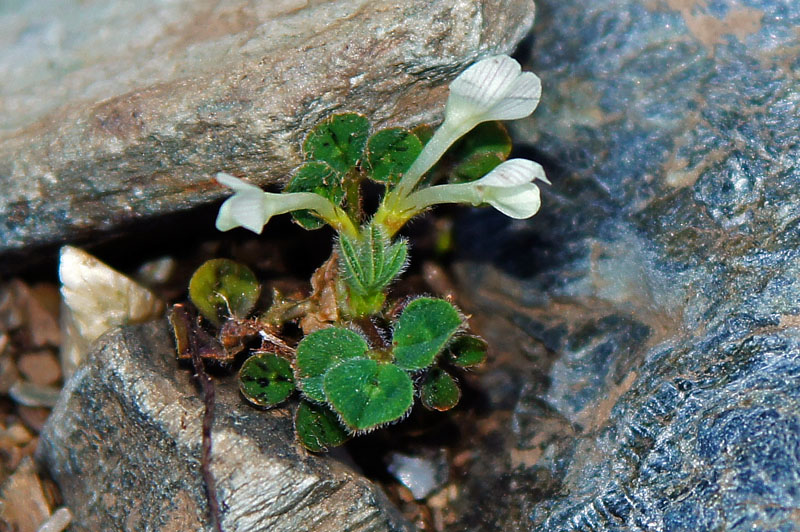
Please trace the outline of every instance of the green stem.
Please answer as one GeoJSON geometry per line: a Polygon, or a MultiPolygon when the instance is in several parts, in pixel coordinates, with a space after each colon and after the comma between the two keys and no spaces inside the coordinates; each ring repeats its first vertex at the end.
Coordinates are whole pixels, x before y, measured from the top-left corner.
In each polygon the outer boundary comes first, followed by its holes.
{"type": "Polygon", "coordinates": [[[354,237],[358,237],[358,230],[356,226],[344,210],[331,202],[322,196],[311,192],[293,192],[295,193],[275,194],[275,196],[280,196],[280,208],[273,214],[281,214],[303,209],[309,209],[313,210],[327,223],[336,231],[354,237]]]}
{"type": "Polygon", "coordinates": [[[437,204],[454,203],[477,205],[482,204],[482,198],[479,190],[471,182],[462,184],[451,184],[439,185],[419,190],[404,198],[397,200],[394,207],[385,211],[383,217],[379,220],[376,213],[375,223],[379,223],[385,227],[391,237],[412,218],[429,207],[437,204]]]}
{"type": "Polygon", "coordinates": [[[420,154],[396,186],[386,195],[374,217],[374,222],[386,228],[392,237],[408,220],[420,211],[409,211],[406,199],[413,193],[415,188],[424,174],[434,166],[452,144],[478,124],[480,120],[467,120],[455,121],[446,119],[425,146],[420,154]]]}
{"type": "Polygon", "coordinates": [[[474,126],[467,128],[460,124],[454,124],[449,120],[445,119],[406,173],[390,194],[398,199],[403,198],[411,194],[421,178],[442,157],[449,147],[474,126]]]}
{"type": "Polygon", "coordinates": [[[417,191],[407,197],[402,203],[404,210],[410,211],[415,214],[435,204],[454,203],[470,204],[476,206],[482,203],[482,196],[479,188],[473,183],[463,183],[459,184],[447,184],[434,186],[417,191]]]}

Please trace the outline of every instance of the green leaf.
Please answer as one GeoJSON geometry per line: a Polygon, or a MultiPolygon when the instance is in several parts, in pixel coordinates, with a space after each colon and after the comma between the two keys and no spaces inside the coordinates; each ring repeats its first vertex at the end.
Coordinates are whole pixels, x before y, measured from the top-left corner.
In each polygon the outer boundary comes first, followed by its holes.
{"type": "Polygon", "coordinates": [[[420,395],[421,401],[426,408],[441,411],[445,411],[455,407],[460,399],[461,393],[460,389],[454,378],[445,371],[437,367],[427,372],[423,380],[420,390],[420,395]]]}
{"type": "Polygon", "coordinates": [[[435,130],[431,125],[427,124],[423,124],[413,128],[411,131],[420,141],[423,146],[434,136],[435,130]]]}
{"type": "Polygon", "coordinates": [[[328,370],[335,365],[345,360],[356,357],[361,357],[369,350],[369,346],[363,338],[353,331],[336,326],[316,331],[306,336],[297,346],[295,362],[295,377],[304,395],[309,399],[316,402],[324,402],[326,398],[323,389],[323,377],[328,370]]]}
{"type": "MultiPolygon", "coordinates": [[[[284,192],[313,192],[326,198],[336,205],[340,205],[344,197],[344,191],[341,176],[326,163],[315,161],[306,163],[299,167],[285,188],[284,192]]],[[[309,210],[292,211],[293,219],[303,227],[310,230],[317,229],[325,224],[309,210]]]]}
{"type": "Polygon", "coordinates": [[[462,320],[456,308],[445,300],[429,298],[420,298],[411,302],[404,310],[397,322],[393,338],[395,363],[402,368],[408,370],[416,370],[425,368],[431,365],[437,356],[461,326],[462,320]]]}
{"type": "Polygon", "coordinates": [[[324,405],[317,405],[302,400],[295,414],[294,422],[295,432],[301,444],[311,452],[324,452],[330,447],[339,446],[348,440],[350,436],[338,420],[337,415],[324,405]]]}
{"type": "Polygon", "coordinates": [[[324,391],[330,405],[339,415],[344,424],[353,431],[366,431],[402,417],[407,413],[413,404],[414,392],[413,383],[407,373],[393,364],[381,364],[368,358],[354,358],[341,363],[328,371],[324,378],[324,391]]]}
{"type": "Polygon", "coordinates": [[[456,143],[448,152],[447,156],[456,162],[451,172],[450,182],[464,182],[473,181],[482,177],[508,158],[512,145],[510,137],[502,123],[495,121],[480,124],[456,143]]]}
{"type": "Polygon", "coordinates": [[[239,387],[241,392],[247,400],[258,406],[269,407],[279,404],[288,398],[295,388],[291,364],[286,359],[271,353],[259,353],[247,359],[239,371],[239,387]]]}
{"type": "Polygon", "coordinates": [[[386,248],[383,256],[381,270],[376,274],[375,283],[382,290],[396,278],[405,268],[407,264],[408,248],[407,240],[401,238],[396,241],[390,246],[386,248]]]}
{"type": "Polygon", "coordinates": [[[486,341],[479,337],[470,335],[465,335],[457,338],[448,346],[450,363],[460,367],[470,367],[478,365],[482,363],[486,360],[488,346],[486,341]]]}
{"type": "Polygon", "coordinates": [[[206,319],[219,326],[224,319],[231,317],[245,317],[255,305],[260,292],[260,286],[252,271],[245,266],[228,259],[214,259],[206,262],[195,271],[189,283],[189,296],[192,302],[206,319]]]}
{"type": "Polygon", "coordinates": [[[339,241],[340,262],[344,279],[352,291],[361,296],[371,296],[383,292],[384,288],[396,278],[406,266],[408,245],[405,239],[399,239],[392,243],[385,230],[380,225],[369,225],[363,229],[357,240],[341,234],[339,241]]]}
{"type": "MultiPolygon", "coordinates": [[[[413,128],[411,131],[420,141],[421,145],[424,147],[433,136],[435,130],[430,124],[423,124],[413,128]]],[[[418,189],[423,188],[431,184],[441,164],[437,164],[430,170],[423,175],[417,187],[418,189]]]]}
{"type": "Polygon", "coordinates": [[[363,154],[370,127],[369,121],[362,115],[355,113],[333,114],[314,127],[309,133],[304,142],[303,149],[307,160],[323,161],[341,174],[345,174],[357,165],[363,154]]]}
{"type": "MultiPolygon", "coordinates": [[[[477,126],[449,148],[441,159],[423,178],[419,186],[423,187],[446,179],[453,183],[473,181],[482,177],[509,157],[512,145],[510,137],[501,122],[487,122],[477,126]]],[[[424,145],[427,141],[428,129],[423,127],[413,130],[424,145]]]]}
{"type": "Polygon", "coordinates": [[[494,153],[478,153],[464,160],[454,168],[449,181],[453,183],[470,182],[476,180],[486,175],[506,159],[494,153]]]}
{"type": "Polygon", "coordinates": [[[372,172],[370,177],[375,181],[387,183],[393,185],[397,183],[418,156],[422,149],[422,142],[411,132],[402,128],[389,128],[377,132],[368,140],[366,152],[368,162],[372,172]]]}

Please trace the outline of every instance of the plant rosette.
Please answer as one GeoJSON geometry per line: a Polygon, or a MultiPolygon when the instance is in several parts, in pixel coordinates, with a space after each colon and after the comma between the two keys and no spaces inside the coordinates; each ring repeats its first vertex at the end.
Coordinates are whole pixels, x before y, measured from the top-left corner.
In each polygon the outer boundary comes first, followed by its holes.
{"type": "MultiPolygon", "coordinates": [[[[311,332],[302,338],[294,351],[275,336],[283,324],[313,313],[314,300],[274,298],[272,307],[261,314],[254,308],[261,289],[251,270],[226,259],[212,260],[197,271],[190,284],[190,298],[206,321],[216,328],[217,341],[208,333],[192,333],[193,342],[185,341],[193,327],[183,311],[173,323],[185,349],[202,335],[224,346],[224,330],[242,328],[262,338],[262,347],[243,363],[239,373],[240,391],[249,402],[264,409],[283,403],[297,391],[301,400],[294,417],[298,441],[314,453],[341,444],[350,437],[403,419],[409,413],[417,396],[427,409],[442,411],[455,407],[461,396],[456,373],[485,362],[487,342],[467,332],[466,320],[456,307],[442,299],[422,297],[411,300],[397,317],[386,307],[391,285],[409,265],[409,242],[396,234],[410,219],[439,204],[489,205],[511,218],[526,219],[538,212],[541,202],[537,181],[548,182],[541,165],[525,159],[508,159],[512,144],[500,120],[513,120],[530,116],[540,100],[541,81],[506,55],[485,58],[468,68],[451,83],[443,122],[435,131],[426,125],[411,129],[395,127],[374,131],[367,117],[357,113],[332,114],[312,128],[302,145],[304,163],[293,173],[282,193],[269,192],[228,173],[218,173],[215,179],[234,192],[221,206],[215,225],[221,232],[241,227],[259,234],[273,216],[290,212],[295,222],[310,231],[328,224],[337,234],[332,258],[338,265],[326,287],[336,307],[332,326],[311,332]],[[367,181],[383,186],[384,191],[375,212],[365,212],[362,194],[367,181]],[[377,334],[381,345],[372,345],[358,329],[358,323],[388,324],[388,329],[377,334]]],[[[227,361],[238,353],[230,351],[227,361]]]]}

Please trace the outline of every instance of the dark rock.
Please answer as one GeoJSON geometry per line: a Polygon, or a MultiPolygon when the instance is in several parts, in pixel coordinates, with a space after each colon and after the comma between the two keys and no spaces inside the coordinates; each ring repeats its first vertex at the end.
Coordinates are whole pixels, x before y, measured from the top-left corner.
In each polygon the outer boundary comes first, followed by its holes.
{"type": "MultiPolygon", "coordinates": [[[[161,322],[113,331],[101,338],[87,361],[70,380],[42,434],[38,456],[62,490],[66,505],[74,512],[74,530],[156,530],[163,531],[210,530],[205,490],[200,471],[200,452],[203,403],[188,369],[177,367],[171,337],[161,322]]],[[[224,530],[402,531],[411,529],[377,487],[334,459],[307,454],[294,440],[290,409],[261,411],[246,405],[239,395],[234,379],[218,380],[211,469],[216,480],[224,530]]]]}
{"type": "Polygon", "coordinates": [[[504,331],[487,333],[498,337],[491,383],[505,370],[505,396],[517,396],[498,453],[497,440],[482,442],[460,504],[465,516],[459,526],[480,515],[478,530],[799,530],[800,500],[800,153],[799,4],[777,0],[643,2],[620,0],[605,3],[541,0],[531,50],[521,54],[543,81],[543,99],[532,119],[515,126],[521,153],[543,162],[555,186],[544,191],[542,212],[528,222],[509,221],[487,210],[465,216],[460,226],[463,255],[458,270],[468,310],[504,331]],[[510,489],[516,516],[505,497],[481,495],[492,481],[501,486],[526,485],[527,491],[510,489]],[[528,372],[528,385],[517,377],[528,372]]]}
{"type": "Polygon", "coordinates": [[[294,0],[255,3],[245,1],[107,2],[102,7],[78,1],[38,0],[34,2],[7,2],[0,6],[0,61],[6,78],[0,89],[0,254],[30,252],[30,247],[72,241],[162,214],[185,210],[222,197],[227,191],[212,180],[218,170],[246,176],[261,185],[284,181],[299,161],[300,145],[308,129],[323,117],[338,110],[364,111],[374,122],[415,124],[439,117],[449,81],[479,56],[510,51],[527,32],[533,19],[533,0],[438,2],[411,0],[390,4],[345,0],[326,2],[294,0]]]}

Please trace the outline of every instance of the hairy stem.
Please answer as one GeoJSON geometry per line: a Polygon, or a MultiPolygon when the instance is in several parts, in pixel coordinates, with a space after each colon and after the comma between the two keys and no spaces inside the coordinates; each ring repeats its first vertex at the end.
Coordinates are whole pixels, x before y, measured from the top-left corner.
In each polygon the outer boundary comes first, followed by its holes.
{"type": "Polygon", "coordinates": [[[216,532],[222,532],[220,507],[216,492],[215,479],[211,471],[212,431],[214,416],[215,390],[213,382],[205,370],[203,361],[201,357],[196,335],[191,335],[192,345],[190,351],[196,380],[199,384],[203,394],[204,410],[202,425],[201,470],[205,486],[210,516],[216,532]]]}

